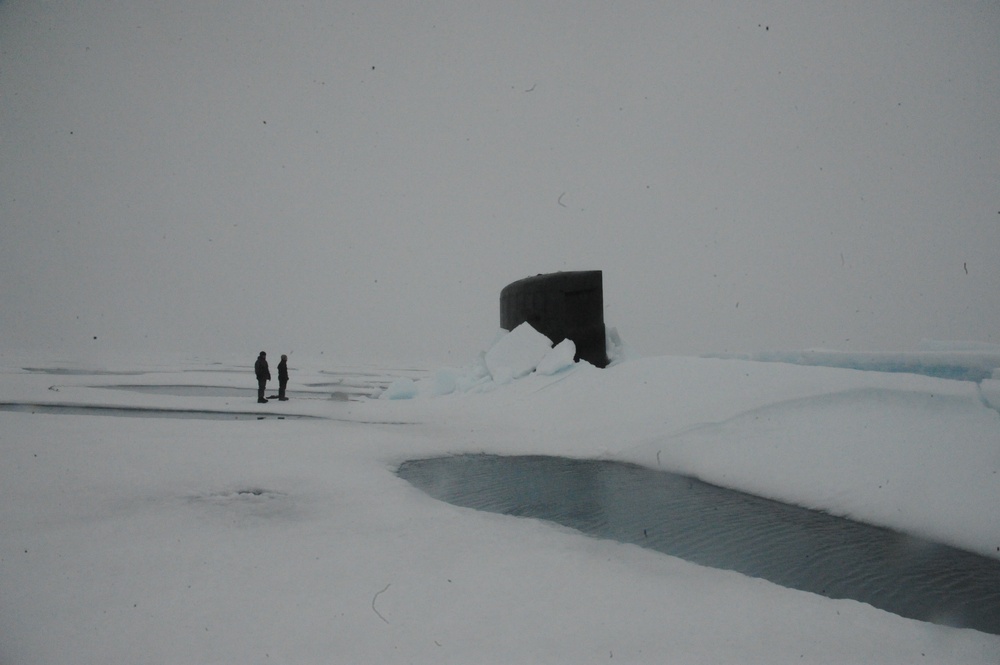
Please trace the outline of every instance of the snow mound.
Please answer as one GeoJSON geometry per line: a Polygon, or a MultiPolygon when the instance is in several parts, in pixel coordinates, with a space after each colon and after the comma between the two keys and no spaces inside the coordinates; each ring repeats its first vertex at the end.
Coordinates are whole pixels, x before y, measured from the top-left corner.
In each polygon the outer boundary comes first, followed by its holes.
{"type": "Polygon", "coordinates": [[[501,337],[485,355],[486,366],[494,380],[500,383],[510,382],[506,379],[519,379],[533,372],[552,347],[552,341],[525,322],[507,334],[501,337]]]}
{"type": "MultiPolygon", "coordinates": [[[[577,366],[575,343],[568,338],[553,346],[550,339],[525,322],[510,331],[500,330],[489,349],[481,353],[475,362],[463,369],[439,369],[432,376],[416,381],[406,378],[395,381],[380,395],[380,399],[410,399],[418,397],[435,397],[453,394],[488,392],[531,375],[552,376],[577,366]]],[[[616,344],[621,347],[620,339],[616,338],[616,344]]]]}
{"type": "Polygon", "coordinates": [[[401,378],[392,382],[380,396],[380,398],[392,400],[399,399],[410,399],[416,396],[418,392],[416,382],[409,378],[401,378]]]}

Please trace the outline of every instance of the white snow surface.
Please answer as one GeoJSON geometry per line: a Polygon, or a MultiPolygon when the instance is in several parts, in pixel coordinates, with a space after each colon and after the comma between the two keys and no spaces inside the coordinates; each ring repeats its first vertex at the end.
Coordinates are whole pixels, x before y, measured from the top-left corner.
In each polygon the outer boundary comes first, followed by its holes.
{"type": "Polygon", "coordinates": [[[539,374],[547,376],[555,374],[567,369],[573,366],[576,352],[576,348],[575,344],[572,340],[567,338],[558,343],[550,350],[546,354],[541,360],[535,370],[539,374]]]}
{"type": "MultiPolygon", "coordinates": [[[[484,372],[489,350],[467,369],[340,368],[321,360],[290,357],[291,401],[255,404],[252,359],[106,358],[71,361],[0,354],[0,432],[0,663],[592,663],[997,663],[1000,637],[905,619],[858,602],[825,598],[537,521],[460,508],[432,499],[393,474],[404,460],[457,453],[538,454],[625,460],[903,530],[1000,559],[1000,416],[974,383],[915,375],[731,359],[679,357],[630,358],[602,370],[585,363],[550,365],[551,373],[484,372]],[[263,420],[215,420],[31,413],[32,404],[256,413],[263,420]],[[409,379],[411,399],[344,399],[353,386],[369,385],[375,376],[384,385],[409,379]],[[127,387],[171,386],[171,390],[139,391],[127,387]]],[[[518,357],[538,339],[507,334],[505,357],[518,357]]]]}

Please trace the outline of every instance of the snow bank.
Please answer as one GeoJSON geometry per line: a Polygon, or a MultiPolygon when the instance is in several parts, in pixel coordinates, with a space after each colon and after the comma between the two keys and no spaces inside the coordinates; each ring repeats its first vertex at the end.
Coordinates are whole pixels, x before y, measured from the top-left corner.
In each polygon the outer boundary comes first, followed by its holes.
{"type": "Polygon", "coordinates": [[[1000,345],[974,342],[923,341],[917,352],[895,353],[864,353],[817,349],[794,351],[770,351],[751,354],[714,354],[708,357],[728,359],[741,359],[762,362],[779,362],[802,365],[846,368],[869,371],[919,374],[941,378],[979,382],[994,377],[1000,365],[1000,345]]]}

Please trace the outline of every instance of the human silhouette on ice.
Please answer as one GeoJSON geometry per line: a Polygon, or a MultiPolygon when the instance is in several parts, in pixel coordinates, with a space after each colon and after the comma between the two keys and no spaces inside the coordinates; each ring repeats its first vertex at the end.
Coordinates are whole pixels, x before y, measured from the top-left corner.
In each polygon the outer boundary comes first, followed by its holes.
{"type": "Polygon", "coordinates": [[[255,372],[258,383],[258,403],[268,403],[264,395],[266,383],[271,378],[265,352],[261,351],[255,363],[255,372]]]}
{"type": "Polygon", "coordinates": [[[287,367],[287,355],[283,354],[277,367],[278,369],[278,376],[279,386],[278,399],[281,401],[287,401],[288,399],[285,394],[286,387],[289,379],[287,367]]]}

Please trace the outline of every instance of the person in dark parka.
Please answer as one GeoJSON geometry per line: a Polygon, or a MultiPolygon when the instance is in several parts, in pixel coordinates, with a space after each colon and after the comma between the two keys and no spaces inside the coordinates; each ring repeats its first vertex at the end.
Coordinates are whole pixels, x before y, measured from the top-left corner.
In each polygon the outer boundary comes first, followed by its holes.
{"type": "Polygon", "coordinates": [[[279,401],[287,401],[288,399],[285,394],[286,387],[288,382],[287,355],[282,355],[279,363],[277,367],[278,371],[279,390],[278,397],[279,401]]]}
{"type": "Polygon", "coordinates": [[[255,372],[258,383],[258,403],[267,403],[267,400],[264,396],[266,382],[271,379],[265,351],[261,351],[255,363],[255,372]]]}

